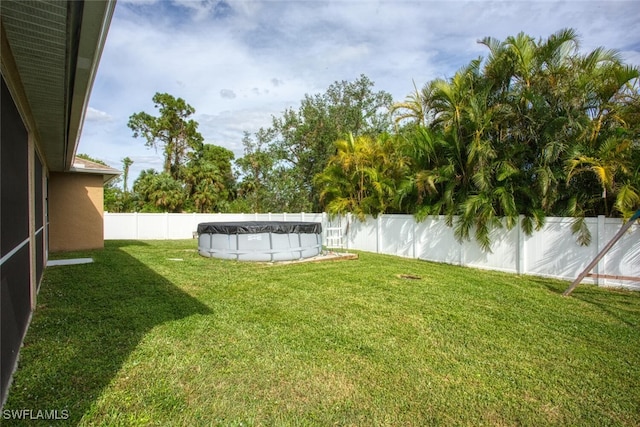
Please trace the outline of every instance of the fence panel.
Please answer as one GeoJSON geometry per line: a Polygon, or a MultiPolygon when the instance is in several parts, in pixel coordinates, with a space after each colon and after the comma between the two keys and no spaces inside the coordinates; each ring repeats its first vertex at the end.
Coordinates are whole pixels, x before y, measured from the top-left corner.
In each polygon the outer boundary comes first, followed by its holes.
{"type": "Polygon", "coordinates": [[[346,239],[347,243],[347,248],[372,252],[378,252],[378,232],[377,219],[369,217],[363,222],[357,220],[351,217],[348,222],[346,239]]]}
{"type": "MultiPolygon", "coordinates": [[[[636,222],[611,249],[600,263],[602,270],[601,274],[632,277],[640,278],[640,227],[636,222]]],[[[599,249],[608,243],[618,231],[623,224],[620,219],[608,218],[604,220],[604,239],[600,239],[601,243],[599,249]]],[[[599,283],[609,286],[633,286],[640,289],[640,280],[636,281],[609,279],[599,279],[599,283]]]]}
{"type": "Polygon", "coordinates": [[[416,257],[419,259],[452,264],[461,264],[461,256],[462,246],[455,238],[453,229],[446,224],[445,217],[430,217],[416,224],[416,257]]]}
{"type": "Polygon", "coordinates": [[[137,239],[145,240],[154,239],[167,239],[167,231],[169,226],[168,221],[168,214],[138,213],[137,216],[137,228],[136,226],[137,234],[137,239]]]}
{"type": "Polygon", "coordinates": [[[296,221],[323,222],[323,213],[277,213],[273,214],[233,213],[114,213],[104,212],[104,236],[105,240],[122,239],[141,239],[145,240],[168,239],[188,239],[193,237],[193,232],[197,231],[198,223],[211,222],[262,221],[296,221]]]}
{"type": "Polygon", "coordinates": [[[517,225],[509,231],[503,223],[503,227],[494,229],[490,232],[491,252],[484,251],[474,238],[475,229],[470,232],[471,240],[464,242],[462,246],[462,264],[476,268],[496,270],[515,273],[518,272],[518,244],[519,230],[517,225]]]}
{"type": "Polygon", "coordinates": [[[571,231],[571,218],[547,218],[544,227],[539,231],[525,237],[526,257],[526,273],[543,276],[554,277],[569,280],[573,280],[589,263],[597,255],[597,220],[593,218],[587,218],[587,224],[593,236],[593,243],[588,246],[580,246],[571,231]]]}
{"type": "Polygon", "coordinates": [[[194,230],[196,232],[197,227],[195,214],[177,214],[173,213],[167,215],[168,226],[166,231],[167,239],[183,239],[192,238],[194,230]]]}
{"type": "Polygon", "coordinates": [[[415,241],[414,230],[416,222],[412,215],[381,215],[378,221],[380,242],[379,243],[379,249],[380,253],[415,258],[415,249],[414,245],[415,241]]]}
{"type": "Polygon", "coordinates": [[[301,221],[312,222],[319,222],[323,225],[323,229],[325,228],[324,219],[324,215],[321,213],[305,213],[303,214],[305,215],[301,216],[301,221]]]}
{"type": "Polygon", "coordinates": [[[120,213],[116,214],[105,212],[104,215],[104,238],[108,240],[111,239],[137,239],[137,234],[136,230],[137,224],[137,214],[133,213],[120,213]]]}
{"type": "MultiPolygon", "coordinates": [[[[190,239],[200,222],[260,221],[304,221],[321,222],[325,233],[327,227],[342,227],[343,248],[366,251],[474,267],[573,280],[611,239],[623,225],[621,219],[587,218],[586,223],[592,235],[591,246],[580,246],[571,231],[572,218],[547,218],[544,228],[527,237],[518,225],[510,230],[503,228],[493,230],[490,235],[492,252],[484,252],[474,239],[460,243],[455,239],[453,227],[447,226],[445,217],[430,217],[419,223],[410,215],[381,215],[376,219],[369,217],[363,222],[357,220],[350,215],[330,218],[327,214],[316,213],[212,214],[181,214],[105,213],[104,218],[105,239],[190,239]]],[[[594,269],[593,273],[615,276],[640,277],[640,226],[635,224],[594,269]]],[[[601,285],[626,287],[640,290],[640,282],[606,278],[588,278],[584,282],[595,282],[601,285]]]]}

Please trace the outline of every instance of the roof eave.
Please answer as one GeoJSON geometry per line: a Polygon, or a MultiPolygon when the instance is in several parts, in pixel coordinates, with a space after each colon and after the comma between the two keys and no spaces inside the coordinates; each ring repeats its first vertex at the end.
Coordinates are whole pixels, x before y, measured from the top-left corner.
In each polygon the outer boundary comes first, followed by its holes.
{"type": "Polygon", "coordinates": [[[69,89],[71,94],[70,105],[68,109],[67,126],[68,131],[65,138],[64,170],[70,170],[77,150],[84,120],[101,55],[106,41],[108,31],[116,4],[115,0],[105,1],[86,1],[84,4],[77,49],[77,56],[75,60],[75,77],[69,89]]]}
{"type": "Polygon", "coordinates": [[[123,173],[121,171],[113,169],[109,170],[105,169],[75,168],[73,165],[69,170],[70,173],[81,173],[97,175],[103,175],[103,183],[106,184],[119,176],[123,173]]]}

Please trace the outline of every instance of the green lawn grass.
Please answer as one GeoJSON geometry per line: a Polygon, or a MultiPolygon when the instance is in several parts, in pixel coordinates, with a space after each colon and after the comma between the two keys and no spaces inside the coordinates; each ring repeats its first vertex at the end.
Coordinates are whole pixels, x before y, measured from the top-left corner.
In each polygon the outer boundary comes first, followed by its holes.
{"type": "MultiPolygon", "coordinates": [[[[640,425],[640,294],[581,285],[569,299],[560,295],[569,283],[547,279],[505,274],[366,253],[351,261],[279,265],[225,261],[200,257],[195,250],[196,240],[151,242],[107,241],[105,250],[62,254],[66,257],[93,257],[96,263],[47,268],[32,323],[21,352],[20,364],[4,409],[68,410],[68,424],[93,426],[136,425],[181,426],[281,426],[572,425],[640,425]],[[417,281],[397,277],[402,273],[421,276],[417,281]]],[[[4,419],[2,425],[22,425],[20,421],[4,419]]]]}

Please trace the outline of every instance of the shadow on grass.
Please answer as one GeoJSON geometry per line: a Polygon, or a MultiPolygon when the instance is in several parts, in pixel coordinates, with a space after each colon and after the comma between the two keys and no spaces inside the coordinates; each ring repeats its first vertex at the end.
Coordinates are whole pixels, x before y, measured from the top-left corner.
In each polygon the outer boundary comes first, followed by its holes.
{"type": "MultiPolygon", "coordinates": [[[[90,256],[96,261],[90,264],[50,267],[46,269],[38,300],[38,304],[21,353],[19,365],[3,413],[2,425],[24,425],[24,420],[7,419],[12,410],[31,410],[30,418],[38,417],[40,411],[56,411],[57,418],[68,416],[65,425],[77,425],[118,372],[130,354],[149,331],[158,325],[198,314],[208,314],[210,309],[184,292],[124,250],[125,246],[145,246],[140,242],[108,242],[104,250],[65,255],[65,257],[90,256]]],[[[131,253],[145,249],[128,248],[131,253]]],[[[52,420],[40,420],[44,424],[50,424],[52,420]]]]}
{"type": "Polygon", "coordinates": [[[561,296],[571,284],[571,282],[532,276],[527,276],[530,281],[539,285],[561,298],[579,300],[592,306],[604,314],[629,326],[636,328],[640,327],[638,305],[633,303],[630,298],[640,298],[640,292],[630,290],[615,288],[599,287],[596,285],[585,283],[580,284],[568,297],[561,296]]]}
{"type": "Polygon", "coordinates": [[[640,292],[613,288],[595,288],[593,285],[589,288],[585,288],[588,290],[575,291],[572,296],[584,302],[589,304],[608,316],[617,320],[633,328],[640,329],[640,312],[638,309],[638,304],[634,304],[631,298],[636,297],[636,302],[640,297],[640,292]]]}

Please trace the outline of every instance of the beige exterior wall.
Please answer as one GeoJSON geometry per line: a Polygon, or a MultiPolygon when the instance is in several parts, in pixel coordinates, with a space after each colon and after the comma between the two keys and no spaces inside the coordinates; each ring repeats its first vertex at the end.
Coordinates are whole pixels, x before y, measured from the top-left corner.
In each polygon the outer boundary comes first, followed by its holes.
{"type": "Polygon", "coordinates": [[[99,249],[104,247],[103,204],[103,175],[76,173],[51,173],[49,181],[49,248],[51,252],[92,249],[99,249]]]}

